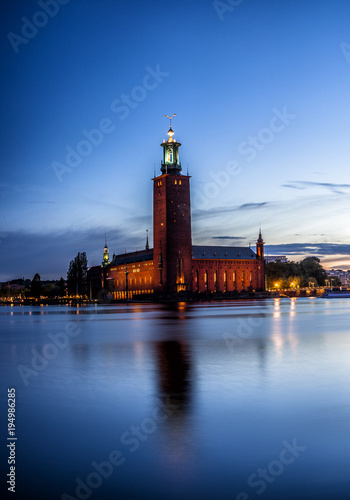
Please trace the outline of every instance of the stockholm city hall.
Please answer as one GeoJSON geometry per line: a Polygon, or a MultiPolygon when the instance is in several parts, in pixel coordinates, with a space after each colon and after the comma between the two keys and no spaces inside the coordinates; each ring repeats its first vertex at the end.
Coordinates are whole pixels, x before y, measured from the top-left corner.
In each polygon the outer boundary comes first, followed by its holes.
{"type": "Polygon", "coordinates": [[[91,299],[108,294],[115,299],[135,298],[139,295],[170,296],[203,293],[223,292],[265,291],[264,244],[260,230],[256,246],[256,253],[249,247],[213,246],[192,245],[191,228],[190,175],[183,175],[179,155],[180,144],[174,137],[171,121],[171,116],[170,127],[167,133],[168,139],[161,144],[163,155],[160,175],[153,178],[153,249],[149,247],[148,236],[144,250],[115,255],[109,263],[109,253],[106,241],[104,251],[102,265],[90,268],[88,272],[88,281],[91,299]]]}

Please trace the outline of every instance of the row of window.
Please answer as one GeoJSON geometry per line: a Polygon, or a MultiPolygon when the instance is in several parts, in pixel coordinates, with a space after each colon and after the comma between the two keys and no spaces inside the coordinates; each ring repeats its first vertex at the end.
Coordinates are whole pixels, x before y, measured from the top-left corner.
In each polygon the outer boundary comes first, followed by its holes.
{"type": "MultiPolygon", "coordinates": [[[[134,285],[138,284],[142,285],[143,284],[152,283],[152,276],[146,277],[138,277],[140,278],[130,276],[128,280],[128,282],[130,285],[134,285]]],[[[118,288],[120,284],[120,286],[125,286],[125,279],[117,279],[116,281],[116,285],[118,288]]]]}
{"type": "MultiPolygon", "coordinates": [[[[205,271],[203,276],[204,278],[205,285],[208,281],[208,275],[209,277],[208,271],[205,271]]],[[[198,283],[199,281],[200,276],[199,275],[199,271],[196,271],[195,276],[195,282],[198,283]]],[[[245,271],[240,272],[242,282],[244,282],[246,276],[245,271]]],[[[213,272],[213,281],[216,285],[217,281],[217,272],[213,272]]],[[[227,282],[227,277],[228,273],[225,271],[223,275],[224,284],[225,283],[227,282]]],[[[232,272],[232,282],[236,282],[236,272],[232,272]]],[[[252,272],[250,272],[249,275],[249,281],[252,282],[252,272]]],[[[239,275],[238,278],[239,280],[239,275]]]]}
{"type": "MultiPolygon", "coordinates": [[[[175,179],[174,184],[177,185],[182,185],[182,181],[180,180],[175,179]]],[[[157,180],[157,185],[158,187],[162,186],[162,180],[158,181],[157,180]]]]}
{"type": "Polygon", "coordinates": [[[155,290],[151,289],[147,289],[149,290],[135,290],[126,292],[126,291],[115,292],[115,298],[118,299],[132,298],[134,295],[149,294],[153,294],[155,290]]]}

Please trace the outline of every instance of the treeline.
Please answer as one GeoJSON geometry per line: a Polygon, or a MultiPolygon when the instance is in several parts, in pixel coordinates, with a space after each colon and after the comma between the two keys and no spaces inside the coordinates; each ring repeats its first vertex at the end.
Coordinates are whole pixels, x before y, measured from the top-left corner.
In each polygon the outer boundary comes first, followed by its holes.
{"type": "Polygon", "coordinates": [[[320,259],[316,257],[308,257],[299,262],[290,262],[286,263],[276,262],[268,263],[266,266],[266,280],[267,288],[272,289],[274,288],[279,289],[309,287],[311,282],[314,287],[326,285],[327,273],[320,263],[320,259]]]}
{"type": "Polygon", "coordinates": [[[66,286],[65,281],[62,276],[59,280],[47,281],[41,281],[40,275],[36,272],[32,280],[28,279],[24,280],[24,279],[13,280],[7,284],[5,283],[1,286],[0,293],[0,297],[4,298],[8,297],[19,298],[39,298],[42,296],[52,298],[66,296],[66,286]]]}

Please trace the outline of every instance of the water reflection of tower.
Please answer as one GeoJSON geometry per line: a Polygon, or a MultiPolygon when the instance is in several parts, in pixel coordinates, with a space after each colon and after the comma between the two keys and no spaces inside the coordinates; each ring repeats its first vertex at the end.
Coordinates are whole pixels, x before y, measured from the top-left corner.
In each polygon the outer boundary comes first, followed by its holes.
{"type": "MultiPolygon", "coordinates": [[[[190,319],[186,316],[186,306],[178,304],[175,310],[167,310],[167,319],[171,321],[171,326],[167,329],[168,335],[171,331],[171,339],[157,342],[155,346],[155,354],[157,362],[158,382],[158,400],[163,401],[169,409],[168,416],[161,425],[159,437],[162,451],[162,462],[165,468],[162,472],[171,483],[172,478],[177,484],[179,472],[184,483],[195,475],[195,455],[191,414],[193,403],[193,369],[191,361],[191,344],[185,340],[190,319]]],[[[162,337],[164,332],[164,323],[162,323],[162,337]]]]}
{"type": "Polygon", "coordinates": [[[189,404],[191,387],[190,375],[190,360],[188,347],[186,343],[175,340],[158,342],[156,347],[158,363],[160,397],[169,399],[170,402],[178,405],[177,412],[183,412],[187,410],[189,404]]]}

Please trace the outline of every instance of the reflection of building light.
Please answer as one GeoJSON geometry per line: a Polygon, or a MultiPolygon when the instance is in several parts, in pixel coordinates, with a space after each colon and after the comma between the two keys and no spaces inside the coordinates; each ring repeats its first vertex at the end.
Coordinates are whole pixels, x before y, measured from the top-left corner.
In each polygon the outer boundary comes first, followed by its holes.
{"type": "Polygon", "coordinates": [[[279,318],[281,316],[280,307],[280,299],[275,299],[274,302],[274,309],[275,309],[273,313],[273,317],[275,318],[279,318]]]}
{"type": "Polygon", "coordinates": [[[291,331],[289,331],[287,339],[288,339],[290,345],[294,355],[295,354],[297,353],[297,348],[299,341],[297,336],[291,331]]]}
{"type": "Polygon", "coordinates": [[[283,350],[283,346],[284,342],[282,334],[280,329],[280,325],[279,324],[275,324],[273,334],[272,332],[271,338],[272,342],[273,342],[276,354],[278,358],[281,358],[283,350]]]}
{"type": "Polygon", "coordinates": [[[134,342],[133,345],[135,356],[136,364],[139,369],[142,366],[144,358],[144,345],[142,342],[138,341],[136,342],[134,342]]]}
{"type": "Polygon", "coordinates": [[[274,299],[274,308],[275,310],[272,317],[279,318],[281,314],[280,311],[280,299],[274,299]]]}
{"type": "Polygon", "coordinates": [[[294,298],[292,298],[291,301],[291,306],[290,317],[294,317],[296,315],[295,308],[296,299],[294,298]]]}

